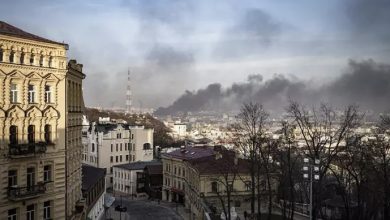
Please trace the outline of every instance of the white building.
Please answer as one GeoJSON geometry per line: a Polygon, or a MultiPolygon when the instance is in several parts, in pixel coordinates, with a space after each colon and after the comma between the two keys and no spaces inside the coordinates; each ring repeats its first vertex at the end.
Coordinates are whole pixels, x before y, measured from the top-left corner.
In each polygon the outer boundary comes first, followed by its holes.
{"type": "Polygon", "coordinates": [[[88,128],[84,127],[83,132],[83,142],[84,146],[82,158],[84,164],[106,169],[107,187],[112,187],[113,182],[112,171],[114,165],[125,164],[136,161],[149,161],[153,159],[153,129],[146,129],[142,126],[130,127],[127,124],[110,122],[97,123],[93,122],[88,128]]]}

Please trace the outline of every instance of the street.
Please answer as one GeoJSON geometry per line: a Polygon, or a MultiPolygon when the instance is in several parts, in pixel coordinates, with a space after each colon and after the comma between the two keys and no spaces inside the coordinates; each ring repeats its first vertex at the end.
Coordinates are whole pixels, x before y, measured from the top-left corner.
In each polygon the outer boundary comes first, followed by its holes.
{"type": "Polygon", "coordinates": [[[169,205],[165,204],[159,204],[155,201],[146,200],[133,200],[126,198],[122,198],[122,206],[127,208],[126,213],[122,213],[122,216],[120,216],[119,212],[115,211],[115,207],[121,204],[121,199],[117,197],[115,201],[107,213],[107,219],[111,218],[117,220],[121,219],[124,220],[161,220],[183,220],[174,210],[174,206],[170,207],[169,205]]]}

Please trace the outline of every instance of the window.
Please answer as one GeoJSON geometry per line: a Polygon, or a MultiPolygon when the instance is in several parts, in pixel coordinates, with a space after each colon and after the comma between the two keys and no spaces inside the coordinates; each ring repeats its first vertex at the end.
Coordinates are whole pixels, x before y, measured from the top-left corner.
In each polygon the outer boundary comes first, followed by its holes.
{"type": "Polygon", "coordinates": [[[134,139],[134,134],[131,134],[131,139],[134,139]]]}
{"type": "Polygon", "coordinates": [[[35,143],[35,126],[33,125],[29,125],[28,128],[28,143],[35,143]]]}
{"type": "Polygon", "coordinates": [[[8,173],[8,187],[16,186],[17,184],[17,170],[9,170],[8,173]]]}
{"type": "Polygon", "coordinates": [[[144,151],[145,150],[149,150],[151,147],[150,143],[145,143],[143,146],[144,151]]]}
{"type": "Polygon", "coordinates": [[[118,152],[118,144],[116,144],[116,152],[118,152]]]}
{"type": "Polygon", "coordinates": [[[132,155],[132,161],[135,161],[135,155],[132,155]]]}
{"type": "Polygon", "coordinates": [[[125,151],[127,151],[127,143],[125,143],[125,151]]]}
{"type": "Polygon", "coordinates": [[[51,125],[47,124],[46,124],[44,128],[44,134],[45,142],[47,143],[51,143],[52,140],[51,135],[51,125]]]}
{"type": "Polygon", "coordinates": [[[118,156],[116,156],[116,162],[118,162],[118,156]]]}
{"type": "Polygon", "coordinates": [[[28,86],[28,102],[31,103],[35,103],[35,90],[34,85],[30,84],[28,86]]]}
{"type": "Polygon", "coordinates": [[[44,168],[44,182],[50,182],[52,178],[51,175],[52,177],[51,165],[45,165],[44,168]]]}
{"type": "Polygon", "coordinates": [[[185,176],[185,170],[183,168],[183,172],[182,173],[184,178],[185,176]]]}
{"type": "Polygon", "coordinates": [[[122,151],[122,143],[120,143],[120,151],[122,151]]]}
{"type": "Polygon", "coordinates": [[[129,155],[126,155],[126,161],[129,161],[129,155]]]}
{"type": "Polygon", "coordinates": [[[10,127],[10,138],[9,136],[10,144],[13,145],[14,145],[18,143],[18,130],[17,126],[13,125],[11,126],[10,127]]]}
{"type": "Polygon", "coordinates": [[[51,67],[52,67],[53,61],[53,57],[51,56],[50,55],[49,60],[48,66],[51,67]]]}
{"type": "Polygon", "coordinates": [[[114,172],[113,171],[113,168],[111,166],[110,168],[110,173],[114,172]]]}
{"type": "Polygon", "coordinates": [[[35,181],[35,169],[34,167],[31,167],[27,168],[27,188],[28,192],[29,190],[33,190],[34,189],[35,181]]]}
{"type": "Polygon", "coordinates": [[[0,62],[3,62],[3,54],[4,54],[2,49],[0,47],[0,62]]]}
{"type": "Polygon", "coordinates": [[[51,202],[49,201],[47,201],[43,203],[43,216],[44,220],[48,220],[51,219],[51,202]]]}
{"type": "Polygon", "coordinates": [[[176,176],[177,169],[175,165],[174,168],[174,173],[176,176]]]}
{"type": "Polygon", "coordinates": [[[33,54],[31,54],[30,61],[30,65],[33,65],[34,63],[35,55],[33,54]]]}
{"type": "Polygon", "coordinates": [[[96,151],[95,150],[95,146],[93,142],[92,144],[92,152],[96,151]]]}
{"type": "Polygon", "coordinates": [[[13,209],[8,210],[8,220],[17,220],[17,209],[15,208],[13,209]]]}
{"type": "Polygon", "coordinates": [[[250,191],[251,187],[251,181],[246,181],[245,183],[245,187],[246,191],[250,191]]]}
{"type": "Polygon", "coordinates": [[[29,220],[34,220],[35,218],[35,206],[33,203],[32,205],[28,205],[26,209],[27,210],[26,213],[26,219],[29,220]]]}
{"type": "Polygon", "coordinates": [[[120,162],[122,162],[122,155],[120,155],[120,162]]]}
{"type": "Polygon", "coordinates": [[[24,64],[25,54],[23,51],[20,56],[20,64],[24,64]]]}
{"type": "Polygon", "coordinates": [[[112,164],[113,160],[113,156],[110,156],[110,161],[112,164]]]}
{"type": "Polygon", "coordinates": [[[117,139],[121,139],[121,133],[117,133],[117,139]]]}
{"type": "Polygon", "coordinates": [[[52,103],[51,98],[52,95],[51,90],[51,86],[47,85],[45,85],[45,103],[52,103]]]}
{"type": "Polygon", "coordinates": [[[15,52],[13,51],[10,52],[9,61],[10,63],[14,63],[15,52]]]}
{"type": "Polygon", "coordinates": [[[113,181],[113,177],[110,177],[110,182],[112,185],[113,181]]]}
{"type": "Polygon", "coordinates": [[[13,103],[17,103],[18,101],[18,92],[17,85],[13,83],[12,82],[11,86],[10,101],[13,103]]]}
{"type": "Polygon", "coordinates": [[[211,188],[212,192],[216,193],[217,191],[218,193],[218,183],[216,182],[212,182],[211,188]]]}
{"type": "Polygon", "coordinates": [[[111,144],[111,152],[113,152],[113,144],[111,144]]]}
{"type": "Polygon", "coordinates": [[[44,57],[45,56],[41,55],[39,60],[39,64],[42,68],[43,67],[44,57]]]}

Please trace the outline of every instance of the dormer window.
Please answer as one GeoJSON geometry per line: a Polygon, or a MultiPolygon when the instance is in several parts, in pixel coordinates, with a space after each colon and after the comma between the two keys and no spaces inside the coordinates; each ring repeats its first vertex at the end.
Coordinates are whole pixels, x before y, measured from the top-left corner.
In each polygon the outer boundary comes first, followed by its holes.
{"type": "Polygon", "coordinates": [[[35,92],[36,94],[35,90],[35,86],[31,84],[29,84],[28,87],[28,102],[31,103],[35,103],[35,92]]]}

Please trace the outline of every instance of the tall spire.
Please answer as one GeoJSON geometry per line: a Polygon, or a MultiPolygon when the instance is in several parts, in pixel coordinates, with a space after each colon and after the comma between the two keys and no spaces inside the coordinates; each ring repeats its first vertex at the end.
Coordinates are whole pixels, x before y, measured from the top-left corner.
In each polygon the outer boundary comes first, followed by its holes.
{"type": "Polygon", "coordinates": [[[131,82],[130,75],[130,71],[128,68],[128,77],[127,82],[126,99],[126,114],[131,114],[132,112],[132,101],[131,82]]]}

